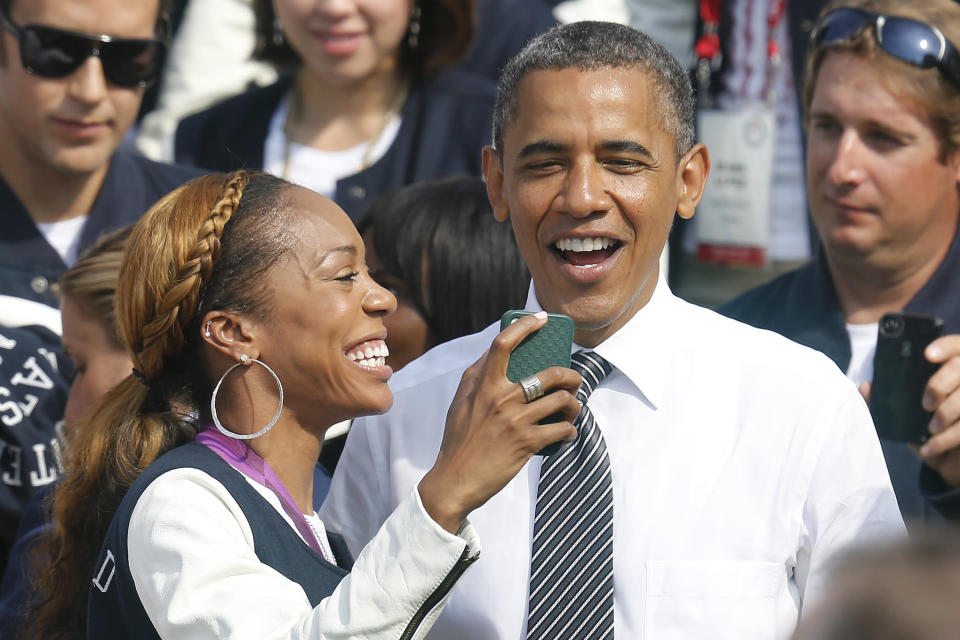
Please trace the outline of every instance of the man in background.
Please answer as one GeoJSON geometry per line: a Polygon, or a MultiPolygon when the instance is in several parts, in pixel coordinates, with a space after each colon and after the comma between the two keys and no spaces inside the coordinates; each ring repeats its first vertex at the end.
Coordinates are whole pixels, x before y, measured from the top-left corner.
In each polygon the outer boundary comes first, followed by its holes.
{"type": "MultiPolygon", "coordinates": [[[[152,163],[118,147],[135,120],[145,87],[157,79],[163,54],[166,17],[159,0],[128,2],[121,0],[0,0],[0,141],[0,272],[0,324],[22,324],[47,314],[33,303],[58,308],[55,282],[80,253],[104,232],[134,221],[160,197],[193,176],[197,171],[152,163]]],[[[56,317],[43,323],[56,326],[56,317]]]]}
{"type": "Polygon", "coordinates": [[[136,117],[145,87],[156,80],[162,58],[165,15],[159,0],[0,0],[0,297],[0,374],[0,483],[0,566],[4,565],[22,507],[34,492],[54,482],[61,471],[56,428],[65,402],[69,375],[61,353],[57,280],[83,250],[105,232],[134,221],[159,198],[199,172],[157,164],[118,148],[136,117]]]}
{"type": "Polygon", "coordinates": [[[887,313],[901,311],[941,318],[947,335],[931,344],[924,356],[939,368],[927,385],[922,407],[934,413],[928,429],[932,438],[919,449],[919,458],[904,443],[882,440],[887,466],[905,519],[960,518],[960,297],[960,237],[957,232],[960,209],[960,55],[949,43],[960,44],[960,5],[950,0],[904,3],[893,0],[843,0],[829,4],[815,28],[808,59],[804,100],[808,143],[806,155],[807,196],[822,247],[810,263],[732,301],[720,310],[733,318],[771,330],[825,353],[869,396],[880,319],[887,313]]]}

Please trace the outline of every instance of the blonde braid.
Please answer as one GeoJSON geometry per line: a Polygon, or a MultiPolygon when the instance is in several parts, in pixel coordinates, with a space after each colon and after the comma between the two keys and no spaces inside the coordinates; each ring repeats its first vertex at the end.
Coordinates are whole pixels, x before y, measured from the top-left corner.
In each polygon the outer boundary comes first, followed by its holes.
{"type": "Polygon", "coordinates": [[[225,226],[238,207],[249,176],[245,170],[231,174],[218,199],[200,225],[195,243],[187,256],[183,259],[170,287],[157,302],[157,309],[152,320],[145,325],[133,360],[149,379],[161,374],[164,357],[180,350],[185,340],[187,330],[194,319],[202,288],[209,280],[214,266],[221,254],[220,240],[225,226]],[[163,338],[169,335],[172,339],[163,344],[163,338]],[[159,352],[150,353],[159,344],[159,352]]]}
{"type": "MultiPolygon", "coordinates": [[[[86,626],[86,597],[99,548],[110,520],[125,491],[148,465],[168,450],[194,439],[196,422],[190,412],[196,408],[192,378],[197,377],[197,345],[188,344],[189,332],[196,329],[201,298],[209,293],[215,265],[222,267],[221,238],[226,224],[232,219],[246,190],[252,219],[263,220],[264,199],[274,204],[286,183],[267,174],[241,172],[198,177],[162,198],[136,224],[127,243],[116,293],[115,307],[118,327],[135,365],[151,383],[147,387],[131,375],[107,393],[94,412],[72,431],[65,475],[53,498],[53,527],[45,533],[35,551],[38,564],[37,602],[21,632],[29,639],[81,640],[86,626]]],[[[258,266],[269,266],[283,251],[262,230],[253,243],[268,238],[255,254],[263,264],[248,266],[245,274],[256,274],[258,266]]]]}

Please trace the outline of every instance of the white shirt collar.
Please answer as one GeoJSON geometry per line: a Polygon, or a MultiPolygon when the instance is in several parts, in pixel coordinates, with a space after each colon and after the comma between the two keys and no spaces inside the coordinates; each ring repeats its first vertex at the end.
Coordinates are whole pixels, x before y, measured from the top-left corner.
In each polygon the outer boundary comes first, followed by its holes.
{"type": "MultiPolygon", "coordinates": [[[[647,304],[636,313],[625,325],[599,345],[594,350],[610,362],[630,381],[653,408],[659,407],[666,394],[665,386],[670,377],[667,373],[672,366],[672,346],[676,329],[671,319],[673,306],[682,302],[673,295],[661,273],[654,292],[647,304]]],[[[525,308],[530,311],[543,310],[536,295],[535,284],[531,281],[525,308]]],[[[572,353],[582,349],[580,345],[574,344],[572,353]]]]}

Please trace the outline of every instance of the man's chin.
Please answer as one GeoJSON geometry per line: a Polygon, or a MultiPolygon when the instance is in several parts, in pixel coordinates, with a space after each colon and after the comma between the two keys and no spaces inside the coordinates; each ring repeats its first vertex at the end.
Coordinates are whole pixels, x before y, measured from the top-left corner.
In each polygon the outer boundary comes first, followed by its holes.
{"type": "Polygon", "coordinates": [[[77,179],[97,173],[108,166],[120,142],[111,137],[96,140],[83,144],[66,144],[60,141],[56,141],[41,148],[40,153],[42,157],[36,158],[51,170],[67,178],[77,179]]]}
{"type": "Polygon", "coordinates": [[[864,228],[845,225],[831,230],[829,234],[822,236],[828,252],[838,256],[848,256],[852,258],[861,259],[868,257],[877,250],[879,242],[874,233],[864,228]]]}
{"type": "Polygon", "coordinates": [[[116,149],[111,148],[109,152],[88,150],[80,152],[74,149],[66,153],[59,153],[47,159],[46,164],[53,171],[69,179],[80,179],[89,177],[107,168],[116,149]]]}

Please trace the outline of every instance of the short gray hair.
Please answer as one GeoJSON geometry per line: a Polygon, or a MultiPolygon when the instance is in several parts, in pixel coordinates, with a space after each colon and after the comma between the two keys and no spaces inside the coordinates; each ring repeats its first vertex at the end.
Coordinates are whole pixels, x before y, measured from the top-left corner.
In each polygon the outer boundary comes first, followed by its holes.
{"type": "Polygon", "coordinates": [[[651,74],[655,81],[665,129],[674,138],[676,162],[694,145],[696,105],[689,76],[673,56],[661,45],[647,35],[630,27],[610,22],[582,21],[556,27],[530,41],[506,66],[499,79],[497,97],[494,109],[492,137],[494,147],[502,156],[503,132],[516,116],[519,84],[526,75],[535,71],[574,68],[584,71],[612,68],[635,67],[651,74]]]}

